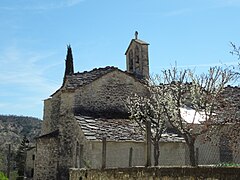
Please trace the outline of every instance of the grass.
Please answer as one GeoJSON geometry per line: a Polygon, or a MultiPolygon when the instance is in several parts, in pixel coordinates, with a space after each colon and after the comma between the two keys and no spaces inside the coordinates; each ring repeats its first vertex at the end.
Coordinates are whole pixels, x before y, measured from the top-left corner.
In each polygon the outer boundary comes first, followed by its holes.
{"type": "Polygon", "coordinates": [[[240,164],[234,163],[221,163],[215,166],[222,167],[240,167],[240,164]]]}

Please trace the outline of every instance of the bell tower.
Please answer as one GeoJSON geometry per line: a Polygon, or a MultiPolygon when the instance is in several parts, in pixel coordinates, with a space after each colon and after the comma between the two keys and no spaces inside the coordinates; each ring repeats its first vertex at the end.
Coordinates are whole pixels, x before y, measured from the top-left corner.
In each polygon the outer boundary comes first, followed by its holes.
{"type": "Polygon", "coordinates": [[[135,39],[132,39],[125,53],[126,57],[126,60],[127,72],[132,73],[137,77],[141,79],[148,79],[149,77],[149,63],[148,50],[148,46],[149,44],[139,39],[138,38],[138,33],[136,30],[135,35],[135,39]]]}

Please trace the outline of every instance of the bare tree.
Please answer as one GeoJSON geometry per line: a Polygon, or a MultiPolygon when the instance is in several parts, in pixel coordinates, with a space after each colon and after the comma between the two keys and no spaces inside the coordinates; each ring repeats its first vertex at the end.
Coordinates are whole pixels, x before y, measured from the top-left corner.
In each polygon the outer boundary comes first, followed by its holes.
{"type": "Polygon", "coordinates": [[[145,130],[144,126],[148,120],[152,123],[152,139],[154,146],[154,151],[155,165],[158,165],[159,149],[159,143],[162,133],[166,128],[166,123],[177,132],[181,136],[185,139],[189,152],[190,166],[196,166],[197,164],[195,154],[195,141],[197,137],[210,131],[220,122],[218,117],[222,116],[224,113],[219,108],[222,99],[221,97],[227,85],[235,78],[236,74],[231,69],[218,67],[213,67],[209,69],[208,73],[197,75],[190,70],[178,70],[176,67],[163,71],[161,75],[155,76],[155,78],[151,80],[148,86],[150,97],[140,97],[136,95],[128,98],[128,105],[131,114],[130,118],[135,120],[143,130],[145,130]],[[191,114],[187,116],[183,113],[186,111],[191,111],[191,114]]]}
{"type": "Polygon", "coordinates": [[[237,59],[240,59],[240,47],[239,47],[232,42],[230,42],[231,47],[232,45],[233,50],[229,52],[233,55],[235,55],[239,58],[237,59]]]}
{"type": "MultiPolygon", "coordinates": [[[[216,111],[218,104],[218,98],[223,91],[225,86],[235,77],[231,70],[227,69],[223,69],[219,67],[213,67],[215,68],[210,68],[207,74],[203,74],[199,76],[194,74],[191,70],[177,70],[177,68],[173,68],[168,70],[163,71],[163,76],[158,81],[165,86],[164,90],[165,94],[163,102],[164,113],[166,116],[169,124],[176,130],[178,134],[182,136],[185,140],[189,150],[189,157],[191,166],[195,166],[197,165],[195,157],[195,141],[198,136],[206,132],[215,122],[216,111]],[[189,109],[194,112],[191,116],[185,117],[183,111],[187,110],[189,109]]],[[[159,93],[163,89],[159,86],[159,93]]]]}
{"type": "Polygon", "coordinates": [[[232,87],[234,86],[227,86],[222,93],[219,98],[218,103],[218,107],[217,112],[218,110],[218,115],[215,119],[215,125],[214,127],[213,125],[211,130],[208,134],[208,139],[215,143],[216,139],[213,138],[215,137],[222,137],[224,136],[227,141],[225,145],[229,146],[229,147],[233,152],[238,153],[239,153],[240,143],[240,89],[238,86],[232,87]]]}
{"type": "Polygon", "coordinates": [[[160,152],[159,146],[159,142],[161,138],[162,133],[165,131],[166,125],[165,127],[165,122],[166,118],[164,116],[164,112],[161,100],[163,98],[159,98],[163,95],[163,91],[159,91],[159,90],[155,84],[149,83],[148,88],[149,92],[149,96],[145,97],[139,96],[135,94],[129,97],[127,101],[127,106],[129,110],[130,114],[130,119],[134,120],[140,126],[143,131],[146,131],[147,124],[147,120],[151,125],[151,139],[153,144],[154,150],[154,165],[156,166],[158,165],[160,152]]]}
{"type": "MultiPolygon", "coordinates": [[[[218,102],[217,115],[215,118],[215,125],[210,128],[212,129],[208,132],[207,137],[208,140],[215,141],[214,137],[223,137],[223,136],[227,138],[227,144],[231,149],[233,151],[239,153],[240,143],[240,94],[239,81],[240,72],[239,74],[240,63],[238,63],[238,66],[232,67],[232,76],[235,81],[238,85],[239,86],[232,87],[234,86],[229,86],[225,87],[218,99],[218,102]]],[[[236,45],[232,42],[230,42],[231,48],[232,46],[232,51],[230,51],[231,54],[237,56],[238,60],[240,60],[240,47],[236,45]]]]}

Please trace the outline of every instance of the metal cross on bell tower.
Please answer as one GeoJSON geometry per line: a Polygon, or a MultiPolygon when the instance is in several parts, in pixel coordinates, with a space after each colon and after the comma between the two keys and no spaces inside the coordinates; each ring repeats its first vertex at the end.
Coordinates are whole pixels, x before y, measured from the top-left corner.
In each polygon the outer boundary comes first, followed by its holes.
{"type": "Polygon", "coordinates": [[[138,31],[135,31],[135,39],[138,39],[138,31]]]}

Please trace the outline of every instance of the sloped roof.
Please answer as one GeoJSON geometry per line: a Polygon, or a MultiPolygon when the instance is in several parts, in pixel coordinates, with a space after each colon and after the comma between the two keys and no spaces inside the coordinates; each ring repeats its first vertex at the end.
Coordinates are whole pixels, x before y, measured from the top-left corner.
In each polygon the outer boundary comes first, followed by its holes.
{"type": "Polygon", "coordinates": [[[147,45],[148,45],[150,44],[142,40],[138,39],[133,39],[134,41],[140,44],[147,45]]]}
{"type": "Polygon", "coordinates": [[[35,139],[48,138],[58,137],[59,133],[59,130],[54,130],[56,131],[53,131],[47,134],[44,134],[35,138],[35,139]]]}
{"type": "Polygon", "coordinates": [[[65,84],[65,87],[68,89],[76,89],[74,88],[79,87],[88,84],[104,75],[108,73],[118,69],[118,68],[112,66],[108,66],[104,68],[96,68],[90,71],[85,71],[80,73],[80,72],[72,74],[67,76],[67,84],[65,84]]]}
{"type": "MultiPolygon", "coordinates": [[[[96,140],[101,141],[102,137],[106,136],[107,140],[110,141],[137,141],[139,142],[144,141],[145,137],[144,133],[141,129],[137,123],[135,123],[128,119],[111,119],[95,118],[83,116],[75,116],[76,120],[78,121],[81,128],[85,136],[88,140],[96,140]]],[[[176,136],[178,135],[172,134],[163,134],[162,137],[161,141],[164,142],[184,142],[183,138],[176,136]]]]}
{"type": "Polygon", "coordinates": [[[142,45],[148,45],[150,44],[142,40],[138,39],[132,39],[125,53],[125,55],[126,55],[132,43],[135,42],[142,45]]]}
{"type": "Polygon", "coordinates": [[[140,128],[137,124],[132,122],[128,119],[111,119],[95,118],[83,116],[75,116],[76,120],[78,121],[81,128],[86,138],[90,140],[102,140],[102,136],[106,136],[108,141],[109,140],[122,141],[130,140],[139,141],[143,141],[144,137],[143,133],[140,128]]]}
{"type": "Polygon", "coordinates": [[[199,124],[203,123],[206,119],[206,116],[204,112],[198,112],[195,110],[189,107],[183,107],[185,108],[180,108],[181,115],[184,121],[186,121],[188,123],[195,124],[199,124]]]}
{"type": "Polygon", "coordinates": [[[126,72],[121,70],[116,67],[112,66],[107,66],[103,68],[94,68],[94,69],[90,71],[78,72],[71,75],[67,75],[66,78],[68,80],[65,80],[62,86],[55,92],[50,96],[52,96],[58,92],[65,86],[65,88],[71,90],[71,89],[75,89],[82,86],[89,84],[107,74],[113,71],[117,70],[128,75],[129,76],[133,77],[133,78],[142,83],[146,83],[145,80],[137,78],[134,74],[126,72]]]}
{"type": "Polygon", "coordinates": [[[65,86],[67,90],[68,89],[74,89],[81,86],[88,84],[101,77],[106,74],[115,70],[119,70],[120,71],[117,67],[109,66],[102,68],[94,68],[93,70],[89,71],[79,72],[69,75],[67,75],[65,80],[64,81],[63,85],[56,91],[50,96],[52,96],[58,92],[59,92],[62,87],[65,86]],[[66,80],[67,78],[67,82],[66,80]]]}

